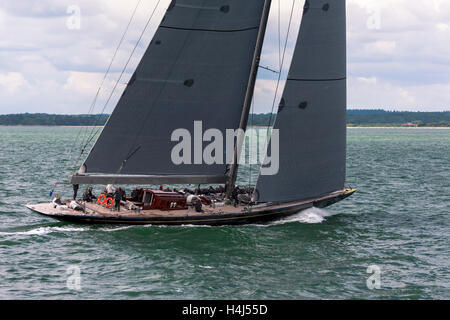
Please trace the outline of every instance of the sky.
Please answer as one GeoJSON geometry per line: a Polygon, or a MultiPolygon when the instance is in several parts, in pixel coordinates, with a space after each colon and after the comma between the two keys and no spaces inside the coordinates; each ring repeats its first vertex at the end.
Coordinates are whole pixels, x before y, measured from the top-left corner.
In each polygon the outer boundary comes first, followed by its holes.
{"type": "MultiPolygon", "coordinates": [[[[104,82],[92,113],[108,112],[112,111],[134,69],[145,51],[171,0],[58,0],[0,0],[0,114],[19,113],[44,113],[77,114],[88,113],[107,69],[135,8],[138,3],[136,14],[120,47],[110,72],[104,82]],[[109,104],[105,104],[153,10],[155,12],[109,104]]],[[[347,0],[348,78],[348,109],[371,109],[378,108],[401,111],[450,111],[450,0],[347,0]]],[[[286,76],[299,28],[304,0],[272,0],[272,8],[262,58],[261,65],[274,69],[280,68],[279,42],[284,43],[288,34],[286,54],[283,66],[282,80],[286,76]],[[294,2],[293,22],[287,34],[289,17],[294,2]],[[280,9],[281,40],[278,36],[278,5],[280,9]]],[[[275,93],[276,81],[274,73],[260,69],[255,91],[254,113],[270,112],[275,93]]]]}

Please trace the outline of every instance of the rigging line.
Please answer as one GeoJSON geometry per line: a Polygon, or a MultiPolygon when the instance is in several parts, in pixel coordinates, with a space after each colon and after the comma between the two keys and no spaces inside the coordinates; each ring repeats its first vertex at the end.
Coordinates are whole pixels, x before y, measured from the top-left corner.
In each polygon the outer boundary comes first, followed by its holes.
{"type": "MultiPolygon", "coordinates": [[[[252,135],[251,136],[252,131],[250,131],[249,140],[249,148],[248,153],[249,163],[248,162],[249,169],[249,174],[248,189],[250,197],[251,197],[250,188],[251,190],[252,182],[252,157],[251,159],[252,152],[251,154],[252,146],[252,140],[253,142],[252,135]]],[[[251,120],[252,126],[255,126],[254,121],[254,104],[255,98],[253,97],[251,105],[251,120]]],[[[249,202],[247,208],[251,213],[252,207],[249,202]]],[[[260,152],[257,148],[256,153],[260,152]]],[[[259,129],[255,129],[255,131],[257,130],[259,129]]],[[[257,138],[258,140],[258,135],[257,138]]]]}
{"type": "MultiPolygon", "coordinates": [[[[101,114],[103,114],[117,87],[130,61],[134,54],[134,53],[147,29],[161,1],[162,0],[158,0],[158,1],[152,12],[145,26],[128,59],[126,64],[123,69],[119,77],[116,82],[114,87],[105,104],[102,110],[101,114]]],[[[86,147],[98,133],[100,129],[97,129],[94,133],[95,126],[94,126],[92,131],[90,137],[86,143],[83,148],[83,152],[86,147]]]]}
{"type": "MultiPolygon", "coordinates": [[[[127,33],[136,14],[138,8],[142,0],[138,0],[138,1],[135,7],[127,25],[117,46],[106,72],[105,73],[101,83],[97,91],[93,101],[88,112],[88,116],[92,113],[95,108],[96,103],[101,90],[111,69],[120,48],[121,47],[127,33]]],[[[70,159],[70,155],[74,149],[74,147],[77,143],[78,140],[81,136],[80,146],[81,150],[75,161],[73,165],[69,170],[69,173],[75,170],[81,157],[84,152],[85,146],[83,147],[84,142],[85,144],[86,136],[89,130],[87,126],[83,129],[79,130],[75,140],[70,149],[68,156],[68,160],[70,159]],[[83,132],[83,134],[80,133],[83,132]]],[[[66,186],[64,183],[63,187],[63,191],[65,194],[66,186]]],[[[97,115],[97,119],[101,118],[102,114],[97,115]]],[[[94,118],[95,122],[99,121],[94,118]]]]}
{"type": "Polygon", "coordinates": [[[259,68],[261,68],[271,72],[276,73],[278,74],[279,72],[268,67],[263,66],[259,66],[259,68]]]}
{"type": "MultiPolygon", "coordinates": [[[[277,83],[273,101],[269,120],[267,127],[266,134],[266,142],[265,147],[261,150],[266,150],[265,153],[264,158],[261,163],[260,165],[260,169],[264,165],[266,154],[267,156],[267,151],[270,140],[269,132],[271,123],[272,123],[272,117],[274,108],[278,94],[279,86],[281,78],[282,70],[284,63],[287,45],[289,37],[291,27],[292,23],[293,14],[295,6],[296,0],[293,0],[290,15],[288,27],[284,45],[283,53],[280,66],[280,71],[278,75],[277,83]]],[[[256,191],[256,187],[255,185],[255,189],[256,191]]]]}
{"type": "MultiPolygon", "coordinates": [[[[130,153],[145,126],[146,123],[155,108],[156,103],[165,89],[168,83],[166,80],[156,95],[151,104],[151,108],[148,109],[144,118],[141,126],[139,130],[136,134],[133,142],[130,146],[130,153]]],[[[170,68],[169,74],[166,79],[170,79],[173,74],[175,66],[176,66],[185,48],[188,43],[188,41],[193,33],[191,30],[188,35],[185,39],[182,45],[177,54],[175,61],[170,68]]],[[[194,19],[194,23],[197,21],[201,13],[201,10],[196,15],[194,19]]]]}
{"type": "MultiPolygon", "coordinates": [[[[138,1],[129,20],[129,21],[116,48],[112,58],[94,98],[94,99],[89,109],[88,114],[89,116],[93,111],[94,109],[101,90],[111,69],[120,48],[135,16],[138,8],[142,0],[138,0],[138,1]]],[[[79,138],[81,138],[80,145],[81,148],[80,153],[75,161],[73,167],[69,169],[69,173],[74,171],[84,151],[85,146],[82,147],[84,143],[85,139],[87,139],[86,135],[88,132],[88,127],[86,126],[85,128],[81,128],[78,132],[76,137],[71,147],[67,156],[68,160],[70,160],[70,156],[72,152],[77,144],[79,138]]],[[[99,114],[97,118],[94,123],[96,123],[102,114],[99,114]]],[[[65,194],[66,187],[63,183],[63,191],[65,194]]]]}
{"type": "Polygon", "coordinates": [[[282,70],[284,63],[287,46],[287,45],[289,38],[290,31],[292,23],[293,14],[296,0],[293,0],[291,10],[289,22],[286,36],[284,46],[282,58],[280,68],[280,72],[278,75],[277,83],[275,92],[272,105],[271,111],[268,124],[267,126],[266,139],[266,145],[264,149],[267,149],[269,142],[269,130],[270,126],[271,126],[273,113],[278,94],[279,86],[281,78],[282,70]]]}
{"type": "MultiPolygon", "coordinates": [[[[117,87],[130,62],[132,57],[133,57],[134,53],[138,46],[149,25],[150,22],[153,17],[155,12],[159,5],[160,1],[161,0],[158,0],[158,1],[151,14],[144,28],[129,57],[121,73],[114,86],[112,91],[103,107],[101,114],[103,114],[113,95],[114,94],[117,87]]],[[[95,124],[92,130],[91,129],[91,134],[85,146],[90,143],[95,136],[99,131],[99,129],[97,129],[94,134],[95,126],[95,124]]]]}
{"type": "MultiPolygon", "coordinates": [[[[115,175],[118,176],[121,172],[127,161],[131,158],[140,150],[141,146],[138,146],[134,151],[127,156],[127,158],[123,160],[121,165],[117,171],[115,175]]],[[[116,178],[113,182],[113,185],[115,185],[117,184],[117,180],[116,178]]]]}
{"type": "MultiPolygon", "coordinates": [[[[281,53],[281,0],[278,0],[278,11],[277,20],[278,42],[278,52],[279,66],[280,72],[279,72],[268,67],[266,67],[259,65],[260,68],[270,71],[274,73],[278,73],[280,78],[283,62],[282,63],[281,53]]],[[[251,109],[251,121],[253,126],[255,126],[254,119],[254,105],[255,97],[253,97],[251,109]]],[[[249,189],[251,188],[252,184],[252,167],[250,162],[249,164],[249,181],[248,185],[249,189]]],[[[256,151],[257,155],[256,155],[258,160],[259,149],[256,145],[257,150],[256,151]]],[[[257,133],[256,139],[259,140],[259,133],[257,133]]],[[[250,212],[252,207],[250,204],[249,208],[250,212]]],[[[252,142],[251,136],[250,138],[250,142],[252,142]]],[[[295,0],[293,0],[294,2],[295,4],[295,0]]],[[[291,12],[291,16],[292,18],[292,14],[291,12]]],[[[256,164],[259,165],[259,163],[256,164]]],[[[259,129],[254,129],[257,130],[259,129]]]]}
{"type": "MultiPolygon", "coordinates": [[[[252,150],[252,144],[251,144],[253,141],[252,137],[250,134],[250,138],[249,158],[250,159],[249,166],[249,189],[251,186],[251,181],[252,177],[251,176],[252,172],[251,161],[251,155],[252,155],[250,150],[252,150]]],[[[251,122],[253,127],[255,127],[254,118],[254,104],[255,98],[252,99],[251,112],[251,122]]],[[[260,150],[256,150],[256,153],[260,152],[258,151],[260,150]]],[[[256,128],[255,130],[257,130],[256,128]]]]}
{"type": "MultiPolygon", "coordinates": [[[[123,42],[137,11],[138,7],[139,7],[142,0],[138,0],[138,1],[130,18],[127,25],[117,46],[114,53],[109,65],[106,71],[92,103],[89,109],[88,114],[89,116],[94,111],[100,92],[102,88],[110,71],[115,60],[119,50],[123,42]]],[[[81,141],[80,148],[84,144],[88,130],[87,125],[84,129],[84,133],[80,136],[84,137],[81,141]]],[[[80,130],[74,142],[74,146],[76,144],[80,135],[82,130],[80,130]]],[[[101,119],[101,113],[96,117],[101,119]]],[[[74,150],[71,148],[70,153],[74,150]]]]}
{"type": "Polygon", "coordinates": [[[281,0],[278,0],[278,39],[279,51],[278,49],[279,57],[279,66],[280,70],[282,68],[281,55],[281,4],[281,0]]]}

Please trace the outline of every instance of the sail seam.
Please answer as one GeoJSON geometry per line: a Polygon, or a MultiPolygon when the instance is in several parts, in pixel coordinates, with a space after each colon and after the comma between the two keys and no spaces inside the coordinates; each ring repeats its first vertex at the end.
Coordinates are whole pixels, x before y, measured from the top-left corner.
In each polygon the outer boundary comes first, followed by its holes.
{"type": "Polygon", "coordinates": [[[295,81],[312,82],[318,82],[333,81],[337,81],[346,80],[347,78],[348,77],[344,77],[342,78],[324,79],[304,79],[288,78],[287,81],[295,81]]]}
{"type": "Polygon", "coordinates": [[[259,26],[254,27],[250,27],[241,29],[229,30],[210,29],[194,28],[186,28],[167,26],[160,26],[161,28],[178,30],[191,31],[195,31],[214,32],[226,33],[239,32],[248,31],[252,30],[259,29],[259,26]]]}

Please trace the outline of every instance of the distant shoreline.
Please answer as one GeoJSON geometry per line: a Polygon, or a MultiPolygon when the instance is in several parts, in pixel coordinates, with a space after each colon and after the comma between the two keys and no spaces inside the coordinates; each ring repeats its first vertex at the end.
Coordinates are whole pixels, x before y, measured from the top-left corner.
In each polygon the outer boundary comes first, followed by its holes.
{"type": "Polygon", "coordinates": [[[385,126],[373,126],[375,127],[367,126],[347,126],[348,129],[354,129],[352,128],[359,129],[450,129],[450,127],[426,127],[428,126],[422,127],[413,127],[385,126]]]}
{"type": "Polygon", "coordinates": [[[65,128],[102,128],[105,126],[92,126],[78,125],[80,126],[74,125],[33,125],[8,125],[0,124],[0,127],[46,127],[65,128]]]}
{"type": "MultiPolygon", "coordinates": [[[[434,127],[427,126],[421,127],[413,127],[393,126],[347,126],[347,129],[396,129],[450,129],[450,126],[434,127]]],[[[248,126],[248,128],[263,129],[267,129],[267,127],[261,126],[248,126]]]]}
{"type": "MultiPolygon", "coordinates": [[[[346,111],[346,123],[348,127],[353,127],[364,128],[369,127],[374,128],[378,127],[383,128],[402,128],[406,126],[416,126],[422,128],[433,128],[437,127],[450,128],[450,111],[434,112],[408,112],[404,111],[398,112],[391,112],[380,109],[364,110],[355,110],[351,109],[346,111]]],[[[110,116],[109,114],[79,114],[71,115],[65,114],[25,113],[23,114],[8,114],[0,115],[0,125],[17,126],[15,125],[30,126],[38,126],[89,127],[93,126],[98,127],[104,126],[110,116]]],[[[260,114],[250,114],[248,122],[249,127],[258,128],[265,128],[268,126],[273,126],[278,114],[270,113],[260,114]]]]}

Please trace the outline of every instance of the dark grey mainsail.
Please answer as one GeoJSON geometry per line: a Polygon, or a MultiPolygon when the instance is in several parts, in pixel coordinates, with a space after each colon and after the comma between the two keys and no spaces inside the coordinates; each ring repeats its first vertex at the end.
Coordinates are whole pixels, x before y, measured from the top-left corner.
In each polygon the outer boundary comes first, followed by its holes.
{"type": "MultiPolygon", "coordinates": [[[[170,140],[174,130],[184,128],[194,134],[194,121],[202,121],[202,130],[219,129],[225,137],[225,129],[238,129],[244,102],[265,0],[173,0],[153,39],[101,134],[82,167],[85,174],[89,179],[77,176],[71,178],[71,183],[106,183],[110,181],[109,175],[123,175],[129,178],[113,181],[134,183],[136,176],[141,182],[170,183],[189,183],[226,182],[226,164],[194,164],[194,152],[192,152],[192,164],[174,164],[171,158],[171,151],[178,142],[170,140]],[[154,180],[145,177],[156,176],[154,180]]],[[[203,142],[203,148],[210,142],[203,142]]]]}
{"type": "Polygon", "coordinates": [[[346,168],[346,13],[345,0],[307,0],[304,7],[303,17],[291,67],[280,104],[274,129],[279,129],[279,145],[280,159],[278,175],[260,175],[256,188],[261,202],[287,202],[315,198],[344,188],[346,168]]]}

